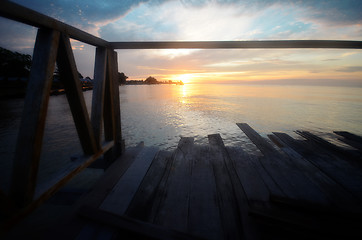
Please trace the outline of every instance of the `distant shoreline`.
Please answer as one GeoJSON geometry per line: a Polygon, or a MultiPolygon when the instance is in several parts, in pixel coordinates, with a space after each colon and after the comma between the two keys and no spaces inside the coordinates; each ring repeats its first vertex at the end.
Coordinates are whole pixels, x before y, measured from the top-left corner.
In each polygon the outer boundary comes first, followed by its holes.
{"type": "Polygon", "coordinates": [[[129,80],[124,83],[120,85],[158,85],[162,84],[171,85],[183,85],[185,84],[181,81],[177,82],[169,81],[153,83],[148,83],[142,80],[129,80]]]}

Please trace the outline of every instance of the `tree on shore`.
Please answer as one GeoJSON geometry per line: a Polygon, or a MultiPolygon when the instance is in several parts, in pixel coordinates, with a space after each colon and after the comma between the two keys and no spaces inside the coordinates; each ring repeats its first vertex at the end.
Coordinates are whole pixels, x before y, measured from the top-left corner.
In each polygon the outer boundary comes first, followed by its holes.
{"type": "Polygon", "coordinates": [[[118,81],[120,85],[122,84],[126,84],[126,79],[129,77],[127,76],[122,72],[121,73],[119,72],[118,72],[118,81]]]}
{"type": "Polygon", "coordinates": [[[157,79],[151,76],[149,76],[144,82],[147,84],[158,84],[158,83],[157,79]]]}
{"type": "Polygon", "coordinates": [[[32,62],[32,59],[30,55],[26,54],[21,54],[17,52],[13,52],[6,49],[0,47],[0,76],[5,77],[29,77],[30,70],[32,62]]]}

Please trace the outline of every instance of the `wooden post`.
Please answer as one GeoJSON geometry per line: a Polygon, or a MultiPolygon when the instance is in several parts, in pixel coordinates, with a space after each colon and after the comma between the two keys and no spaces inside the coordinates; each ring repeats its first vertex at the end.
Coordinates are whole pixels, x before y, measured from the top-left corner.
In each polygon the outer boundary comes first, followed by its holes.
{"type": "Polygon", "coordinates": [[[116,53],[111,49],[107,49],[107,69],[105,90],[104,107],[104,119],[105,141],[114,141],[114,146],[111,152],[106,155],[107,161],[108,163],[112,162],[115,158],[121,154],[121,131],[120,114],[119,91],[118,89],[119,85],[117,79],[118,75],[116,57],[117,59],[116,53]]]}
{"type": "Polygon", "coordinates": [[[97,146],[92,126],[90,122],[89,115],[87,111],[85,102],[74,58],[71,46],[69,37],[63,34],[62,34],[60,38],[58,55],[57,60],[58,66],[59,68],[60,78],[64,85],[66,94],[70,107],[76,127],[81,144],[85,155],[91,155],[97,152],[97,146]]]}
{"type": "Polygon", "coordinates": [[[113,50],[113,56],[114,72],[113,70],[114,76],[114,85],[113,92],[114,90],[113,96],[115,115],[115,133],[116,131],[115,142],[116,156],[118,156],[122,154],[124,150],[121,127],[121,116],[119,87],[118,74],[118,65],[117,52],[113,50]]]}
{"type": "Polygon", "coordinates": [[[39,162],[48,104],[51,86],[57,53],[59,38],[59,32],[53,30],[43,29],[39,29],[37,35],[33,56],[33,61],[27,91],[22,118],[17,141],[12,178],[11,189],[11,196],[14,201],[21,206],[25,206],[32,201],[36,185],[39,162]]]}
{"type": "Polygon", "coordinates": [[[93,89],[92,102],[91,121],[93,128],[96,142],[98,147],[102,146],[101,145],[101,141],[102,123],[103,118],[104,96],[105,82],[106,74],[107,52],[105,48],[100,48],[100,47],[96,49],[95,65],[94,70],[94,85],[93,89]]]}

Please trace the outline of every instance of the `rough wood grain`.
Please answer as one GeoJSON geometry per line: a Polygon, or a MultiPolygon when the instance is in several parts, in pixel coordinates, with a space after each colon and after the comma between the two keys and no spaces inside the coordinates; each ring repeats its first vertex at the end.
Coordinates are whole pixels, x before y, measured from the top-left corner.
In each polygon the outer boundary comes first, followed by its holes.
{"type": "Polygon", "coordinates": [[[192,165],[191,179],[190,198],[188,226],[188,231],[194,235],[206,238],[207,239],[222,239],[223,233],[218,205],[216,186],[212,165],[210,161],[209,150],[207,146],[194,146],[192,156],[193,160],[192,165]]]}
{"type": "Polygon", "coordinates": [[[307,142],[302,141],[298,141],[290,137],[289,135],[280,133],[275,133],[277,137],[281,139],[285,143],[317,167],[328,176],[336,182],[343,186],[343,187],[360,200],[362,200],[362,176],[360,171],[352,166],[347,162],[332,158],[328,155],[322,152],[314,145],[307,142]]]}
{"type": "Polygon", "coordinates": [[[66,94],[72,114],[74,121],[83,150],[86,155],[91,155],[97,151],[97,146],[92,126],[90,121],[82,91],[81,84],[79,80],[78,73],[69,37],[65,35],[61,35],[60,39],[58,55],[57,59],[58,69],[59,67],[60,78],[64,85],[66,94]]]}
{"type": "Polygon", "coordinates": [[[237,174],[240,180],[247,197],[250,201],[254,200],[265,201],[269,201],[270,193],[268,187],[265,183],[263,179],[257,169],[255,163],[259,161],[256,156],[252,156],[248,154],[239,147],[228,147],[227,150],[229,154],[231,161],[233,161],[237,174]]]}
{"type": "Polygon", "coordinates": [[[278,142],[279,147],[288,155],[290,156],[290,160],[295,164],[298,169],[304,173],[307,177],[313,181],[316,186],[327,196],[329,200],[335,207],[336,211],[340,211],[345,212],[345,211],[354,212],[359,210],[360,206],[359,202],[352,194],[347,191],[340,185],[336,182],[314,165],[297,153],[276,136],[278,134],[269,136],[273,141],[278,142]]]}
{"type": "Polygon", "coordinates": [[[112,76],[113,85],[113,92],[112,96],[113,96],[114,118],[115,123],[114,127],[115,135],[115,156],[117,156],[121,155],[124,150],[124,148],[122,140],[121,117],[120,96],[119,90],[118,71],[118,61],[117,52],[113,51],[112,52],[112,71],[113,77],[112,76]]]}
{"type": "Polygon", "coordinates": [[[253,129],[248,124],[244,123],[243,124],[239,123],[238,126],[262,152],[265,156],[260,158],[261,163],[265,169],[275,181],[290,200],[300,204],[310,205],[309,204],[315,205],[316,204],[328,205],[329,203],[328,199],[302,172],[298,170],[292,162],[277,151],[263,138],[253,129]]]}
{"type": "Polygon", "coordinates": [[[227,164],[225,163],[222,139],[219,134],[208,135],[210,151],[210,160],[212,164],[215,178],[217,193],[219,209],[220,216],[223,229],[223,239],[241,239],[244,233],[241,220],[240,211],[238,204],[238,200],[235,194],[235,190],[244,191],[241,189],[234,190],[234,188],[227,164]]]}
{"type": "Polygon", "coordinates": [[[176,230],[186,232],[188,225],[189,203],[190,194],[191,174],[192,149],[194,141],[193,138],[184,138],[183,136],[180,140],[177,148],[174,153],[173,158],[170,175],[169,175],[165,189],[165,194],[159,209],[158,214],[155,220],[155,223],[176,230]]]}
{"type": "Polygon", "coordinates": [[[333,132],[339,135],[344,137],[345,138],[361,144],[362,144],[362,137],[351,133],[346,131],[335,131],[333,132]]]}
{"type": "Polygon", "coordinates": [[[33,54],[33,62],[30,74],[25,103],[16,146],[13,169],[11,188],[11,197],[15,203],[24,206],[32,201],[36,185],[38,169],[43,136],[46,116],[50,91],[57,53],[59,38],[59,32],[39,28],[33,54]]]}
{"type": "Polygon", "coordinates": [[[167,170],[167,166],[171,158],[172,152],[166,151],[159,151],[155,157],[140,186],[129,206],[125,214],[129,217],[141,220],[142,221],[149,221],[152,210],[155,206],[155,199],[158,192],[161,181],[167,170]]]}
{"type": "Polygon", "coordinates": [[[107,56],[107,52],[105,48],[97,48],[96,51],[95,61],[94,74],[94,82],[92,98],[92,102],[91,121],[93,128],[94,133],[97,146],[99,146],[101,141],[102,126],[103,120],[104,95],[105,84],[106,70],[107,56]]]}
{"type": "Polygon", "coordinates": [[[297,134],[301,135],[301,136],[317,145],[321,148],[325,149],[326,152],[330,155],[334,155],[352,164],[356,167],[360,168],[362,171],[362,155],[360,152],[348,150],[342,148],[336,145],[331,143],[320,137],[307,131],[296,131],[297,134]]]}
{"type": "Polygon", "coordinates": [[[103,202],[100,207],[100,209],[115,213],[113,214],[123,215],[127,209],[130,203],[138,189],[139,186],[158,150],[158,147],[148,147],[143,149],[137,156],[133,163],[122,177],[114,187],[107,197],[103,202]]]}

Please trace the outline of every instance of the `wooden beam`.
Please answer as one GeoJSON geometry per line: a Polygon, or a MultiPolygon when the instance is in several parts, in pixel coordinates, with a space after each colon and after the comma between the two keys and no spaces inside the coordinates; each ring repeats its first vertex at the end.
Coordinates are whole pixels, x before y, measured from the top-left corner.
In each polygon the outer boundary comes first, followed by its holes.
{"type": "Polygon", "coordinates": [[[94,85],[93,89],[92,102],[91,121],[93,128],[96,142],[98,147],[100,145],[101,139],[102,126],[103,118],[104,96],[105,82],[106,74],[107,52],[105,48],[97,48],[96,51],[95,63],[94,72],[94,85]]]}
{"type": "MultiPolygon", "coordinates": [[[[135,147],[127,148],[126,152],[112,164],[95,184],[90,191],[81,197],[75,204],[72,208],[76,210],[85,204],[92,207],[97,208],[111,191],[115,185],[127,170],[133,162],[138,154],[144,147],[144,143],[142,142],[135,147]]],[[[44,238],[46,239],[46,237],[54,239],[75,239],[79,234],[83,227],[85,227],[84,222],[79,219],[75,211],[70,211],[62,220],[57,226],[51,227],[44,238]],[[64,231],[65,228],[68,231],[64,231]]]]}
{"type": "Polygon", "coordinates": [[[327,40],[269,40],[265,41],[174,41],[152,42],[110,42],[110,46],[115,49],[209,49],[232,48],[249,48],[253,49],[264,48],[331,48],[362,49],[362,41],[349,41],[327,40]]]}
{"type": "Polygon", "coordinates": [[[92,125],[91,125],[84,98],[82,91],[81,84],[78,75],[78,73],[71,46],[69,37],[62,34],[60,38],[59,48],[57,60],[60,76],[60,78],[64,85],[66,94],[80,140],[85,155],[91,155],[97,152],[97,147],[96,142],[93,131],[92,125]]]}
{"type": "Polygon", "coordinates": [[[121,154],[122,152],[121,126],[120,119],[120,106],[119,93],[118,74],[117,57],[116,53],[111,49],[107,49],[107,64],[106,83],[105,87],[104,108],[104,123],[105,141],[115,141],[115,146],[110,155],[107,155],[108,161],[110,161],[121,154]]]}
{"type": "Polygon", "coordinates": [[[101,147],[99,151],[94,154],[90,156],[83,156],[76,160],[77,161],[69,162],[61,168],[47,181],[38,185],[35,192],[34,199],[36,201],[44,201],[44,199],[47,199],[59,190],[63,186],[68,182],[76,175],[83,170],[89,166],[106,152],[114,146],[114,142],[105,142],[101,147]]]}
{"type": "Polygon", "coordinates": [[[37,175],[41,149],[50,91],[57,53],[59,38],[59,32],[39,28],[36,40],[33,56],[33,63],[31,69],[23,113],[17,141],[12,178],[11,189],[11,196],[13,200],[21,206],[25,206],[32,201],[37,180],[37,175]]]}
{"type": "Polygon", "coordinates": [[[114,73],[113,80],[113,86],[114,84],[113,91],[113,100],[115,123],[115,152],[116,156],[118,156],[124,152],[124,149],[122,141],[121,120],[120,98],[119,90],[118,71],[118,61],[117,52],[113,51],[113,75],[114,73]]]}
{"type": "Polygon", "coordinates": [[[85,156],[80,159],[76,162],[71,163],[67,166],[60,170],[51,180],[38,185],[34,195],[34,200],[28,205],[24,208],[12,212],[12,216],[1,223],[0,228],[0,235],[8,231],[20,221],[28,215],[47,200],[76,175],[87,167],[113,146],[113,142],[108,142],[103,145],[100,151],[91,156],[85,156]]]}
{"type": "Polygon", "coordinates": [[[108,42],[102,39],[81,30],[69,25],[50,17],[15,3],[9,1],[1,1],[0,16],[20,22],[33,26],[40,28],[47,28],[55,30],[68,35],[72,38],[94,46],[100,46],[104,47],[108,46],[108,42]]]}
{"type": "Polygon", "coordinates": [[[114,126],[115,124],[114,120],[113,91],[112,92],[113,86],[113,76],[112,71],[113,73],[112,53],[113,55],[112,50],[108,49],[107,50],[107,60],[106,81],[105,86],[104,107],[104,128],[105,140],[108,141],[113,141],[115,138],[114,126]]]}

